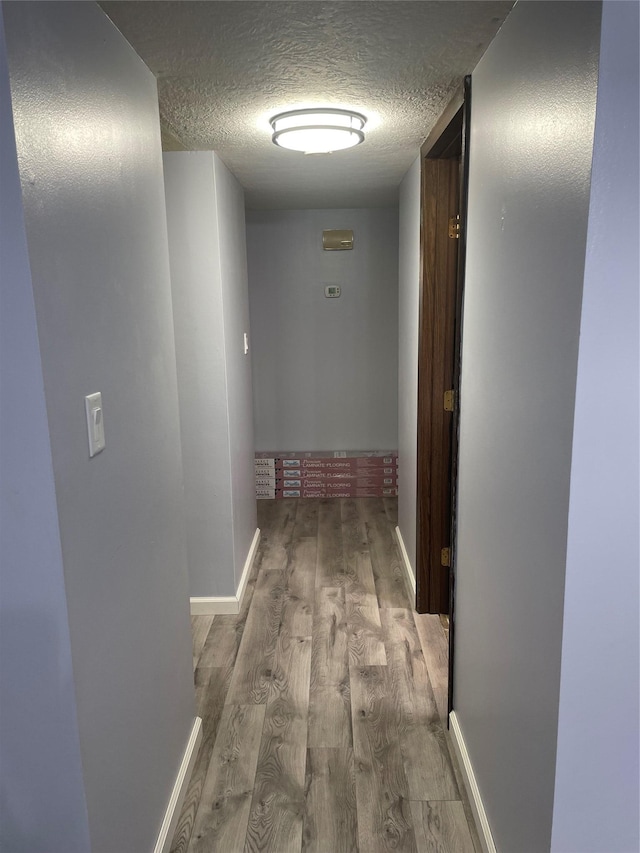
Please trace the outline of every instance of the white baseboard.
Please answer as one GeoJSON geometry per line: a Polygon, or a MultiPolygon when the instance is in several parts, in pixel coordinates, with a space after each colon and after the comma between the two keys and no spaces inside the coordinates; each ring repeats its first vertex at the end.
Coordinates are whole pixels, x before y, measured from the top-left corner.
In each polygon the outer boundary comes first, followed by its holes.
{"type": "Polygon", "coordinates": [[[475,775],[456,713],[452,711],[449,716],[451,741],[453,745],[464,781],[479,837],[483,848],[483,853],[497,853],[490,827],[475,775]]]}
{"type": "Polygon", "coordinates": [[[245,563],[242,575],[237,589],[236,596],[238,603],[238,612],[241,609],[248,579],[251,573],[255,557],[260,541],[260,529],[257,527],[255,532],[245,563]]]}
{"type": "Polygon", "coordinates": [[[239,613],[238,599],[234,596],[218,596],[216,597],[192,597],[190,601],[191,616],[234,614],[239,613]]]}
{"type": "Polygon", "coordinates": [[[190,735],[174,785],[157,841],[154,848],[154,853],[168,853],[176,827],[202,739],[202,721],[200,717],[195,717],[190,735]]]}
{"type": "Polygon", "coordinates": [[[247,555],[241,578],[235,596],[191,597],[190,602],[190,610],[192,616],[205,615],[239,614],[246,589],[247,582],[251,572],[260,540],[260,529],[257,528],[247,555]]]}
{"type": "Polygon", "coordinates": [[[402,536],[400,529],[396,525],[395,533],[401,557],[404,573],[405,584],[407,592],[413,607],[415,607],[416,591],[416,582],[415,577],[402,536]]]}

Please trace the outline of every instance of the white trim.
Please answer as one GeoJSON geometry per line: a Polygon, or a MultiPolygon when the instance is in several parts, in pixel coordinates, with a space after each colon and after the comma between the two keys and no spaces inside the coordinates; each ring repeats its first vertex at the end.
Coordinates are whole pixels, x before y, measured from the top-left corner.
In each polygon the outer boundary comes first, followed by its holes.
{"type": "Polygon", "coordinates": [[[215,597],[192,597],[190,600],[190,609],[193,616],[209,615],[238,614],[239,610],[238,599],[234,596],[219,596],[215,597]]]}
{"type": "Polygon", "coordinates": [[[239,610],[241,609],[248,579],[251,573],[255,557],[260,541],[261,532],[257,527],[248,553],[242,575],[237,589],[236,596],[239,610]]]}
{"type": "Polygon", "coordinates": [[[190,735],[165,813],[162,825],[154,849],[154,853],[168,853],[180,814],[183,802],[202,740],[202,721],[200,717],[195,717],[190,735]]]}
{"type": "Polygon", "coordinates": [[[455,710],[449,714],[451,740],[461,770],[480,840],[484,853],[497,853],[490,827],[473,768],[460,725],[455,710]]]}
{"type": "Polygon", "coordinates": [[[413,608],[415,607],[416,587],[415,575],[413,571],[400,529],[396,525],[395,532],[397,541],[400,552],[402,565],[403,565],[405,586],[413,608]]]}
{"type": "Polygon", "coordinates": [[[243,571],[235,596],[191,597],[190,602],[190,610],[192,616],[210,615],[239,614],[246,589],[247,582],[251,572],[260,541],[260,529],[257,528],[248,552],[243,571]]]}

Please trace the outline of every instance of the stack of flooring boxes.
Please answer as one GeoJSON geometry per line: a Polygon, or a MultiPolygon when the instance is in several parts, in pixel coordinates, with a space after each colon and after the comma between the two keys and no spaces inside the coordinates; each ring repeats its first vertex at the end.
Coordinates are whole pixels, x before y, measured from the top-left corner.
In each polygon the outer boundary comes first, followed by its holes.
{"type": "Polygon", "coordinates": [[[255,456],[256,494],[257,499],[348,497],[376,497],[397,496],[397,452],[393,451],[335,452],[259,452],[255,456]]]}

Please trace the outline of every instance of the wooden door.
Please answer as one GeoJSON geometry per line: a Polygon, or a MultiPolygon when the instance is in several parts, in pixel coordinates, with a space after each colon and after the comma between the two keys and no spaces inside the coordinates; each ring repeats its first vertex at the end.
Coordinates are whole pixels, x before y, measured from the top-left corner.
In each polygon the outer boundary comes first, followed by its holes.
{"type": "Polygon", "coordinates": [[[420,298],[420,332],[418,378],[418,475],[417,540],[417,611],[449,614],[449,571],[451,548],[453,408],[454,370],[456,351],[458,300],[458,271],[460,158],[457,153],[461,141],[458,134],[457,143],[435,158],[425,156],[422,160],[422,276],[420,298]],[[453,148],[456,154],[448,157],[453,148]]]}

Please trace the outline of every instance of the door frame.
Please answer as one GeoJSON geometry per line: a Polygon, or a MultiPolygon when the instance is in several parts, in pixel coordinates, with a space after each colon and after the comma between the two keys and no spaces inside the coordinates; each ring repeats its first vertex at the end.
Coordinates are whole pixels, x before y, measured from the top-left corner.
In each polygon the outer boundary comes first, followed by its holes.
{"type": "MultiPolygon", "coordinates": [[[[458,240],[454,222],[459,210],[460,165],[459,155],[460,139],[458,134],[453,139],[445,157],[427,156],[422,162],[423,233],[424,237],[423,284],[420,295],[418,369],[417,532],[417,603],[419,612],[449,614],[450,517],[451,497],[452,420],[451,399],[445,407],[445,394],[453,388],[456,329],[458,240]]],[[[457,113],[453,123],[459,124],[461,115],[457,113]]]]}
{"type": "MultiPolygon", "coordinates": [[[[459,446],[460,400],[463,304],[466,250],[471,94],[471,76],[466,76],[423,144],[420,153],[421,192],[420,259],[420,319],[419,324],[418,371],[425,368],[424,360],[428,355],[429,349],[424,340],[423,298],[425,291],[426,241],[425,237],[426,199],[424,180],[424,159],[451,158],[451,152],[459,145],[460,176],[458,209],[459,221],[455,302],[453,380],[454,400],[451,440],[450,515],[451,519],[449,548],[450,552],[448,602],[449,624],[449,672],[448,695],[449,712],[453,707],[453,676],[455,625],[455,601],[458,457],[459,446]]],[[[421,419],[428,410],[428,401],[421,399],[420,384],[418,394],[418,449],[416,567],[416,609],[420,612],[437,612],[430,597],[430,579],[427,575],[428,565],[428,548],[422,522],[428,512],[428,484],[423,483],[421,477],[421,462],[432,447],[425,447],[421,427],[421,419]]]]}

